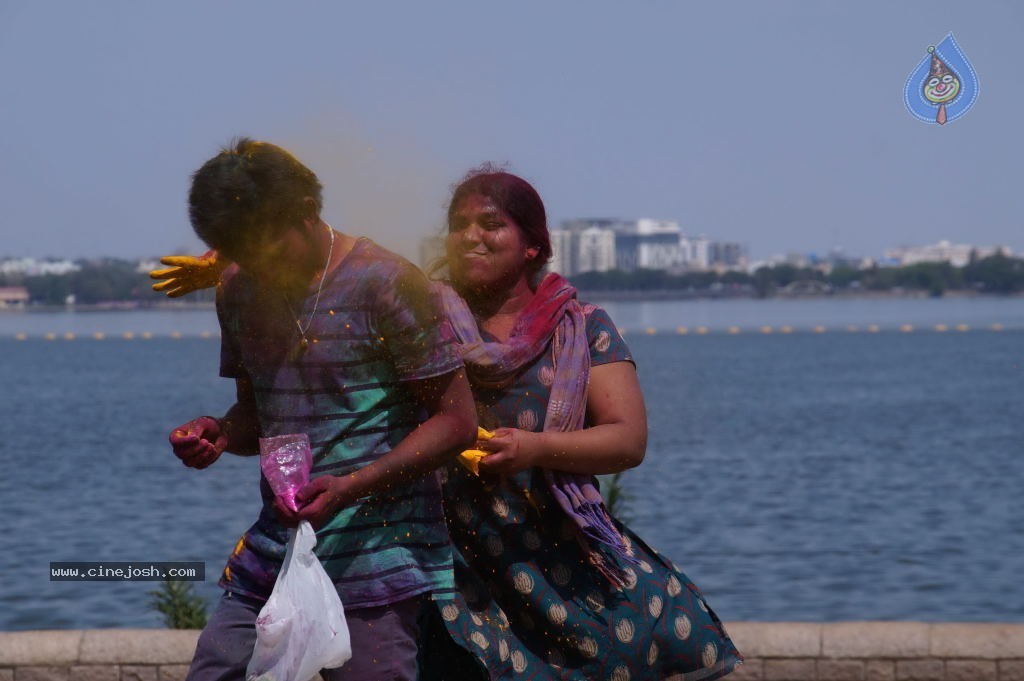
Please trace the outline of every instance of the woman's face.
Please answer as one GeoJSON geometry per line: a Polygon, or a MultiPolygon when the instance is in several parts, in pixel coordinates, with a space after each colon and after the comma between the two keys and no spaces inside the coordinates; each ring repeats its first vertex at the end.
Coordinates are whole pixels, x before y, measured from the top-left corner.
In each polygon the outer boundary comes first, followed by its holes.
{"type": "Polygon", "coordinates": [[[520,228],[513,219],[490,198],[479,194],[473,194],[462,200],[452,217],[447,238],[447,251],[450,273],[453,281],[460,286],[482,292],[510,289],[528,276],[529,250],[520,228]]]}

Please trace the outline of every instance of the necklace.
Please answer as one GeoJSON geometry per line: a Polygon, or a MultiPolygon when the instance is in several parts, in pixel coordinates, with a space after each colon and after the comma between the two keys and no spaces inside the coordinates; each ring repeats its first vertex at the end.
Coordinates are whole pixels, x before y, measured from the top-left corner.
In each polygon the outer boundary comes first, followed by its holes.
{"type": "Polygon", "coordinates": [[[335,232],[328,224],[327,228],[330,235],[330,243],[326,261],[320,276],[312,310],[304,328],[295,312],[287,296],[282,295],[295,323],[301,339],[298,344],[289,354],[289,359],[294,362],[300,359],[308,349],[309,341],[306,335],[316,315],[324,281],[331,261],[335,239],[335,232]]]}

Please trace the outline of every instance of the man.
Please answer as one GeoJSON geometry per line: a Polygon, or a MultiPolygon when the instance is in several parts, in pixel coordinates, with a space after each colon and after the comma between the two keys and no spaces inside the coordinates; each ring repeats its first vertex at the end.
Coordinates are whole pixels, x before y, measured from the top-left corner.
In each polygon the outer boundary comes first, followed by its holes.
{"type": "Polygon", "coordinates": [[[255,642],[255,619],[272,589],[283,558],[288,528],[307,519],[318,532],[317,554],[345,605],[354,656],[341,669],[324,671],[326,679],[415,679],[419,616],[428,598],[443,598],[453,590],[451,554],[435,467],[475,440],[476,424],[469,386],[423,275],[412,264],[368,241],[337,232],[320,219],[321,186],[315,175],[284,149],[243,138],[203,165],[194,175],[189,200],[192,227],[205,243],[236,263],[224,272],[218,291],[218,315],[222,330],[221,375],[235,379],[238,400],[221,419],[202,415],[171,433],[172,450],[188,466],[205,469],[225,451],[241,455],[258,455],[258,437],[308,432],[314,454],[311,482],[296,495],[297,512],[276,499],[262,479],[263,511],[230,556],[219,584],[226,590],[200,639],[188,678],[193,681],[242,679],[255,642]]]}

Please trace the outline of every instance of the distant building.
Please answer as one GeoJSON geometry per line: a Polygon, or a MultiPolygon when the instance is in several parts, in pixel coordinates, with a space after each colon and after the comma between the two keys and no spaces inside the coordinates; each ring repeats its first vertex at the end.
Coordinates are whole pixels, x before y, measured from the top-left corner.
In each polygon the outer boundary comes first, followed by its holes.
{"type": "Polygon", "coordinates": [[[711,252],[712,242],[706,237],[702,235],[696,237],[680,236],[680,246],[685,264],[687,269],[696,270],[707,270],[711,266],[712,260],[712,256],[711,252]]]}
{"type": "Polygon", "coordinates": [[[0,287],[0,308],[6,309],[11,308],[21,308],[26,306],[29,301],[29,293],[26,287],[15,286],[13,287],[0,287]]]}
{"type": "Polygon", "coordinates": [[[628,271],[639,269],[668,270],[682,268],[687,263],[686,254],[681,246],[682,234],[678,224],[673,221],[646,219],[641,219],[625,224],[615,233],[616,263],[617,269],[628,271]]]}
{"type": "Polygon", "coordinates": [[[551,231],[553,254],[549,269],[565,276],[570,276],[590,271],[605,272],[616,268],[617,233],[626,223],[620,220],[603,219],[580,219],[564,221],[559,229],[551,231]]]}
{"type": "Polygon", "coordinates": [[[33,258],[18,258],[16,259],[8,259],[0,262],[0,273],[5,275],[20,274],[26,276],[61,275],[79,271],[81,267],[72,261],[66,260],[44,260],[40,261],[33,258]]]}
{"type": "Polygon", "coordinates": [[[708,258],[710,266],[728,269],[738,269],[746,266],[746,258],[744,246],[737,242],[711,242],[708,249],[708,258]]]}
{"type": "Polygon", "coordinates": [[[1002,246],[992,247],[982,247],[960,244],[953,244],[946,240],[942,240],[935,244],[922,246],[903,246],[886,251],[884,261],[894,263],[900,266],[904,266],[928,262],[947,262],[956,267],[962,267],[970,262],[972,257],[983,258],[999,253],[1008,256],[1012,254],[1011,249],[1002,246]]]}
{"type": "Polygon", "coordinates": [[[153,270],[164,267],[158,260],[148,259],[139,260],[136,266],[135,271],[139,273],[147,273],[153,270]]]}
{"type": "Polygon", "coordinates": [[[573,275],[573,250],[572,233],[566,230],[554,229],[550,231],[550,238],[552,249],[552,256],[548,266],[549,270],[568,276],[573,275]]]}
{"type": "Polygon", "coordinates": [[[616,265],[616,236],[613,231],[596,227],[592,227],[581,231],[575,236],[578,240],[575,248],[576,262],[574,268],[577,273],[594,271],[599,272],[604,272],[614,269],[616,265]]]}
{"type": "Polygon", "coordinates": [[[605,218],[567,220],[561,223],[561,229],[552,231],[552,242],[555,253],[550,268],[567,276],[592,271],[602,272],[614,269],[628,272],[643,269],[671,271],[742,268],[746,262],[745,250],[740,243],[713,241],[702,235],[694,237],[684,235],[676,221],[645,218],[633,220],[605,218]]]}
{"type": "Polygon", "coordinates": [[[784,265],[802,269],[809,268],[828,274],[836,267],[847,267],[853,269],[866,269],[878,264],[874,259],[848,255],[841,248],[834,248],[823,256],[813,252],[809,253],[790,252],[784,255],[776,254],[764,260],[746,263],[745,268],[747,272],[752,274],[762,267],[775,267],[784,265]]]}

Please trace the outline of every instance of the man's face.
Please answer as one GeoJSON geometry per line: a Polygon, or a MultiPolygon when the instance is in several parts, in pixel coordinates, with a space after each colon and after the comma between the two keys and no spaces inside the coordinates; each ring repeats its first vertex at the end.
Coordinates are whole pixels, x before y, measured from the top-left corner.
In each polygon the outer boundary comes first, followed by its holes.
{"type": "Polygon", "coordinates": [[[306,225],[300,224],[271,236],[264,232],[262,236],[250,240],[236,253],[225,254],[239,265],[242,270],[265,285],[287,291],[306,286],[311,269],[319,266],[311,262],[314,258],[315,250],[306,225]]]}

